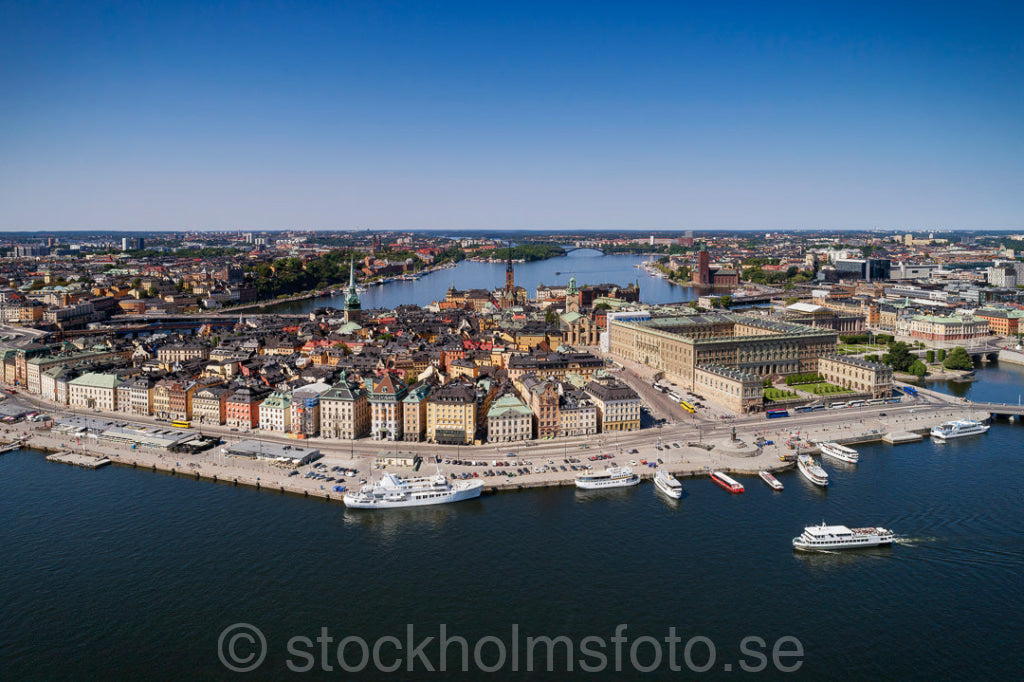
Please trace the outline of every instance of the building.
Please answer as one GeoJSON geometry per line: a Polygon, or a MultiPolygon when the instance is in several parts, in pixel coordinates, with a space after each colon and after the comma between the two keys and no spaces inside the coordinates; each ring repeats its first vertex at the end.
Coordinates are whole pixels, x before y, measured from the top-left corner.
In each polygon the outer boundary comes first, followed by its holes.
{"type": "Polygon", "coordinates": [[[985,308],[981,308],[974,311],[974,317],[986,321],[988,324],[990,333],[1003,336],[1011,336],[1019,333],[1021,328],[1019,323],[1021,318],[1024,318],[1024,311],[1013,309],[985,308]]]}
{"type": "Polygon", "coordinates": [[[834,264],[837,275],[841,279],[859,279],[869,281],[884,281],[890,278],[891,263],[888,259],[870,258],[857,259],[853,258],[837,258],[834,264]]]}
{"type": "Polygon", "coordinates": [[[996,287],[1013,288],[1017,286],[1018,280],[1017,271],[1013,266],[998,265],[987,268],[987,282],[991,285],[996,287]]]}
{"type": "Polygon", "coordinates": [[[374,440],[383,440],[394,441],[403,439],[404,429],[404,410],[401,402],[407,393],[407,385],[396,376],[390,373],[386,373],[381,376],[372,378],[369,384],[368,399],[371,416],[371,435],[374,440]]]}
{"type": "Polygon", "coordinates": [[[458,445],[472,444],[475,439],[477,424],[477,396],[475,387],[470,382],[453,382],[432,390],[426,401],[426,440],[430,442],[458,445]]]}
{"type": "Polygon", "coordinates": [[[559,416],[560,396],[557,383],[553,380],[540,377],[533,374],[526,374],[519,379],[518,384],[521,388],[520,392],[526,397],[533,416],[534,429],[536,438],[553,438],[557,436],[562,423],[559,416]]]}
{"type": "Polygon", "coordinates": [[[227,399],[225,407],[225,425],[242,429],[253,429],[259,424],[259,406],[264,396],[263,392],[250,387],[243,387],[238,389],[227,399]]]}
{"type": "Polygon", "coordinates": [[[317,382],[303,386],[294,390],[291,395],[290,416],[290,433],[299,438],[310,438],[319,434],[321,423],[321,412],[320,397],[332,388],[324,383],[317,382]]]}
{"type": "Polygon", "coordinates": [[[402,402],[404,414],[404,433],[403,437],[404,441],[417,442],[423,441],[426,436],[427,412],[427,398],[430,394],[432,386],[426,382],[422,382],[409,389],[408,393],[402,402]]]}
{"type": "Polygon", "coordinates": [[[763,407],[763,381],[759,376],[733,368],[716,365],[700,365],[695,370],[694,391],[712,401],[736,413],[742,414],[761,411],[763,407]]]}
{"type": "Polygon", "coordinates": [[[783,310],[773,313],[773,317],[789,322],[834,330],[840,334],[853,334],[863,331],[865,326],[865,315],[856,313],[840,312],[825,306],[806,302],[797,302],[787,306],[783,310]]]}
{"type": "Polygon", "coordinates": [[[274,391],[259,404],[259,428],[264,430],[285,433],[290,431],[291,419],[291,396],[290,392],[274,391]]]}
{"type": "Polygon", "coordinates": [[[948,316],[928,315],[917,315],[907,318],[898,318],[896,322],[896,334],[928,341],[940,343],[949,342],[980,342],[989,336],[989,324],[987,320],[967,315],[952,315],[948,316]]]}
{"type": "Polygon", "coordinates": [[[635,391],[624,383],[613,379],[604,381],[591,381],[585,388],[586,393],[591,396],[597,408],[597,414],[602,432],[629,431],[640,429],[640,415],[641,401],[635,391]]]}
{"type": "Polygon", "coordinates": [[[609,321],[609,347],[612,354],[661,370],[688,389],[694,389],[695,369],[700,365],[730,367],[763,377],[816,371],[818,358],[835,351],[837,339],[836,331],[736,313],[708,313],[655,318],[634,321],[615,319],[609,321]]]}
{"type": "Polygon", "coordinates": [[[117,387],[121,382],[115,375],[107,374],[87,373],[69,382],[69,402],[71,406],[110,412],[116,411],[117,387]]]}
{"type": "Polygon", "coordinates": [[[559,416],[560,424],[558,433],[559,437],[587,436],[597,434],[599,422],[597,405],[584,390],[563,390],[559,406],[559,416]]]}
{"type": "Polygon", "coordinates": [[[819,360],[818,373],[828,382],[854,391],[858,393],[870,395],[872,399],[890,397],[892,390],[892,369],[887,366],[848,356],[828,355],[819,360]]]}
{"type": "Polygon", "coordinates": [[[552,352],[535,354],[517,354],[510,357],[507,363],[508,377],[514,381],[527,374],[533,374],[539,377],[559,380],[563,380],[568,372],[580,375],[589,380],[596,371],[604,369],[605,364],[602,358],[587,352],[552,352]]]}
{"type": "Polygon", "coordinates": [[[198,343],[179,343],[175,344],[167,344],[158,348],[157,353],[157,358],[160,363],[166,365],[170,365],[195,359],[208,359],[209,355],[209,349],[206,345],[198,343]]]}
{"type": "Polygon", "coordinates": [[[350,280],[348,289],[344,304],[344,319],[346,323],[351,322],[357,324],[361,322],[361,303],[358,294],[355,281],[355,274],[354,259],[350,258],[350,280]]]}
{"type": "Polygon", "coordinates": [[[329,390],[320,395],[321,422],[320,431],[323,438],[353,440],[364,436],[370,431],[371,421],[367,392],[360,383],[350,380],[344,372],[339,381],[329,390]]]}
{"type": "Polygon", "coordinates": [[[270,441],[254,440],[243,440],[224,447],[223,451],[230,456],[252,459],[258,459],[269,460],[286,468],[294,468],[311,463],[322,457],[318,449],[300,447],[296,445],[276,443],[270,441]]]}
{"type": "Polygon", "coordinates": [[[513,393],[509,392],[493,401],[487,413],[487,438],[489,442],[511,442],[527,440],[531,439],[533,434],[533,415],[531,410],[517,397],[513,393]]]}
{"type": "Polygon", "coordinates": [[[192,419],[200,424],[212,424],[217,425],[224,424],[226,417],[227,402],[232,393],[228,387],[214,385],[203,387],[194,393],[192,399],[192,419]]]}

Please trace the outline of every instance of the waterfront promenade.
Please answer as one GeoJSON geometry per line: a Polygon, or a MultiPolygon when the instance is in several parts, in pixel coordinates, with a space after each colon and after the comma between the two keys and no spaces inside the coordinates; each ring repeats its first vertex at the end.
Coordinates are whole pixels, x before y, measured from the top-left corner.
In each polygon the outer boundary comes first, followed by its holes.
{"type": "MultiPolygon", "coordinates": [[[[418,443],[398,443],[396,450],[418,452],[424,460],[420,472],[432,472],[434,457],[482,462],[482,466],[441,464],[445,474],[477,473],[489,492],[571,484],[578,472],[560,470],[565,459],[572,458],[599,470],[610,465],[631,465],[641,476],[652,477],[655,469],[640,465],[639,461],[658,462],[660,467],[680,477],[703,476],[716,469],[741,475],[753,475],[760,470],[779,471],[793,466],[780,460],[780,455],[794,453],[785,442],[799,437],[801,443],[831,440],[851,443],[880,441],[887,432],[922,432],[946,420],[964,418],[985,418],[967,405],[942,402],[888,406],[883,418],[878,410],[847,410],[841,415],[825,413],[796,416],[781,420],[750,420],[733,424],[707,424],[697,430],[684,423],[619,435],[605,434],[590,439],[539,441],[528,447],[512,444],[454,448],[418,443]],[[511,462],[504,470],[530,469],[526,475],[483,477],[484,470],[500,468],[491,465],[494,460],[511,462]],[[589,462],[590,455],[611,454],[612,459],[589,462]],[[760,449],[754,444],[759,437],[774,443],[760,449]],[[734,425],[737,441],[731,440],[734,425]]],[[[6,428],[5,437],[30,436],[29,447],[50,451],[68,451],[108,457],[116,464],[206,480],[339,501],[343,494],[333,490],[335,485],[358,487],[363,479],[371,480],[381,473],[372,469],[375,455],[388,451],[389,443],[306,440],[305,445],[321,449],[324,465],[358,469],[358,476],[331,483],[304,478],[309,466],[299,467],[299,475],[289,476],[290,470],[268,462],[224,455],[220,447],[194,455],[170,453],[162,450],[139,449],[46,431],[31,423],[6,428]]],[[[390,467],[398,475],[412,475],[410,468],[390,467]]]]}

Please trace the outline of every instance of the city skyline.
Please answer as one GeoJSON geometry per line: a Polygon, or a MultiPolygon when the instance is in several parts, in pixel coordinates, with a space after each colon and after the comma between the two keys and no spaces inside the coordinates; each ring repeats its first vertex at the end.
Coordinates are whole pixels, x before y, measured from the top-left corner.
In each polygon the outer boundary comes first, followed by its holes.
{"type": "Polygon", "coordinates": [[[387,6],[321,5],[222,7],[156,2],[143,7],[9,4],[0,11],[0,80],[8,105],[0,114],[0,230],[11,231],[516,230],[936,230],[1019,230],[1024,228],[1024,162],[1019,150],[1024,136],[1024,63],[1018,43],[1024,10],[1004,2],[966,12],[952,3],[929,4],[927,16],[912,4],[818,7],[794,3],[629,8],[615,4],[387,6]]]}

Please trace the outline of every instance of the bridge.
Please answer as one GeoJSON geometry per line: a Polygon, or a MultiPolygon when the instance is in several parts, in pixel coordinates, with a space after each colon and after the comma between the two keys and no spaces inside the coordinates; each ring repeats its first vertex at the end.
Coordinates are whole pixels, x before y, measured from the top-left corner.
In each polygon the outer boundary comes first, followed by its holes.
{"type": "Polygon", "coordinates": [[[1007,416],[1024,416],[1024,404],[993,403],[987,402],[971,402],[969,401],[964,404],[972,409],[976,409],[983,412],[988,412],[994,416],[998,415],[1007,416]]]}
{"type": "Polygon", "coordinates": [[[602,255],[606,255],[604,251],[596,245],[590,245],[586,242],[577,242],[576,244],[570,245],[562,245],[563,250],[565,251],[566,255],[577,250],[592,250],[599,251],[602,255]]]}

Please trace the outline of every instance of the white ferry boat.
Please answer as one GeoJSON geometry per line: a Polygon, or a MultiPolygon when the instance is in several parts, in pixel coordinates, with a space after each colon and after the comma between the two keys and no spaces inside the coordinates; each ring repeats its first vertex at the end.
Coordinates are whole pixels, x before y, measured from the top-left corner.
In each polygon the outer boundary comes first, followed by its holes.
{"type": "Polygon", "coordinates": [[[792,541],[795,549],[808,551],[819,550],[852,549],[885,545],[891,545],[895,539],[893,531],[880,527],[862,528],[851,529],[843,525],[827,526],[823,523],[819,526],[812,526],[806,527],[803,533],[792,541]]]}
{"type": "Polygon", "coordinates": [[[483,481],[473,479],[451,483],[439,470],[435,476],[424,477],[402,478],[388,472],[376,483],[363,486],[359,491],[345,495],[343,499],[347,507],[362,509],[379,509],[442,504],[478,498],[483,490],[483,481]]]}
{"type": "Polygon", "coordinates": [[[601,472],[587,473],[576,477],[575,484],[577,488],[586,490],[601,489],[633,486],[639,484],[641,478],[628,467],[612,467],[601,472]]]}
{"type": "Polygon", "coordinates": [[[757,474],[762,480],[774,490],[781,491],[784,487],[782,483],[768,471],[761,471],[757,474]]]}
{"type": "Polygon", "coordinates": [[[660,492],[674,499],[681,499],[683,492],[682,484],[674,477],[667,472],[659,469],[656,473],[654,479],[655,488],[660,492]]]}
{"type": "Polygon", "coordinates": [[[818,445],[822,454],[849,463],[857,463],[859,460],[859,453],[852,448],[833,442],[819,442],[818,445]]]}
{"type": "Polygon", "coordinates": [[[811,456],[805,455],[799,455],[797,459],[798,469],[805,478],[816,485],[827,487],[829,484],[829,478],[827,472],[819,466],[811,456]]]}
{"type": "Polygon", "coordinates": [[[990,426],[977,421],[967,420],[960,420],[947,422],[931,429],[931,436],[940,441],[946,441],[951,439],[983,434],[989,430],[990,426]]]}

